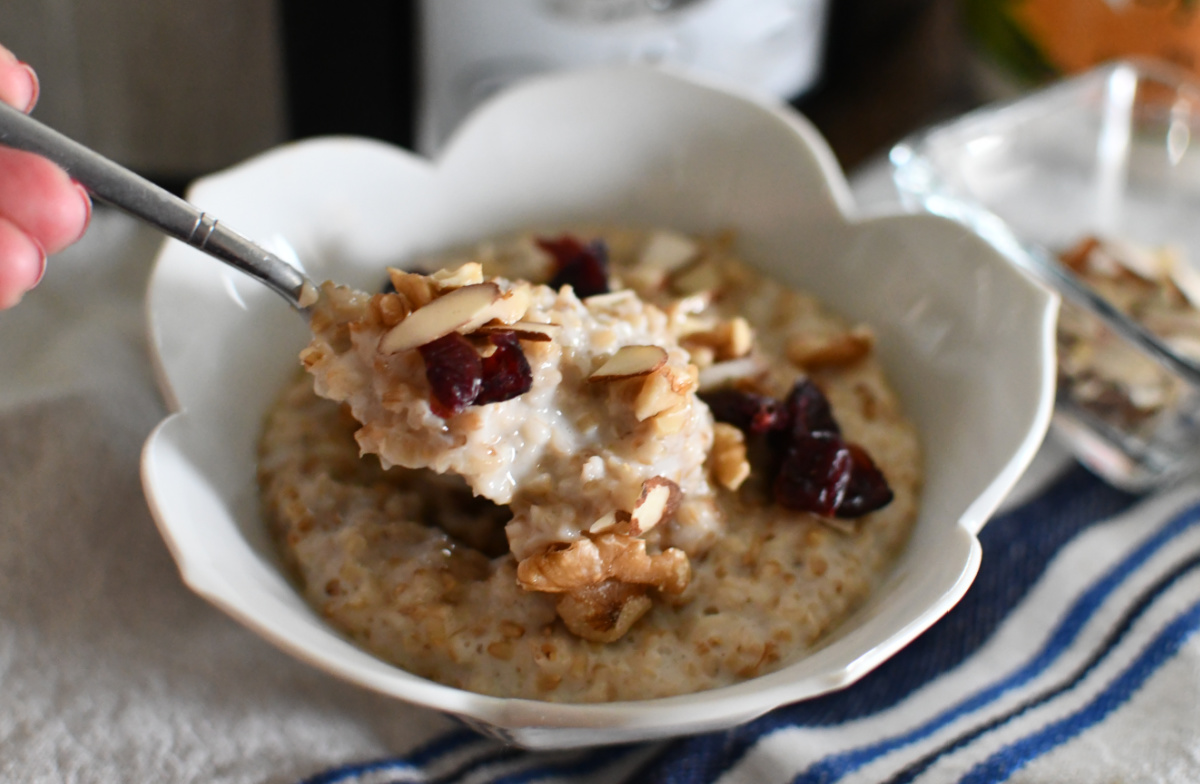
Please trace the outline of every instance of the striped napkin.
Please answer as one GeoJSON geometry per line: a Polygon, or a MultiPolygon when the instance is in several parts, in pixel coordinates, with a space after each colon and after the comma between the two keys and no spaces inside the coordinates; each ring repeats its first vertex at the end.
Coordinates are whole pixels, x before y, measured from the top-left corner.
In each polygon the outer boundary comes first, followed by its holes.
{"type": "Polygon", "coordinates": [[[522,752],[464,730],[448,732],[407,756],[331,770],[307,780],[306,784],[586,782],[813,782],[1200,782],[1200,642],[1194,634],[1200,625],[1200,487],[1184,487],[1141,499],[1111,488],[1075,465],[1054,478],[1036,497],[990,521],[981,534],[984,556],[980,573],[964,600],[925,634],[861,682],[828,696],[785,707],[734,730],[662,743],[558,753],[522,752]]]}

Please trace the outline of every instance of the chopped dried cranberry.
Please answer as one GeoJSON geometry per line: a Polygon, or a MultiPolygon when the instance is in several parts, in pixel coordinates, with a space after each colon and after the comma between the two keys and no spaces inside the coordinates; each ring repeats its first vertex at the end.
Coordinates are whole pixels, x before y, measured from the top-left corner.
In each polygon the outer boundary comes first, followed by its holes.
{"type": "Polygon", "coordinates": [[[710,407],[716,420],[734,425],[748,434],[765,436],[766,453],[758,458],[767,464],[756,467],[773,480],[771,486],[775,502],[788,509],[844,518],[860,517],[887,505],[894,496],[884,476],[864,449],[843,439],[827,398],[812,381],[802,380],[795,384],[785,401],[781,403],[772,397],[730,388],[705,393],[700,396],[710,407]]]}
{"type": "Polygon", "coordinates": [[[851,476],[853,461],[850,450],[841,437],[830,433],[816,433],[798,437],[794,439],[781,466],[773,487],[775,501],[784,508],[832,517],[843,501],[851,476]]]}
{"type": "Polygon", "coordinates": [[[700,398],[709,406],[715,419],[732,425],[750,434],[759,434],[780,428],[785,421],[783,408],[775,398],[768,396],[732,388],[726,388],[700,394],[700,398]]]}
{"type": "Polygon", "coordinates": [[[444,419],[459,413],[476,400],[481,388],[483,372],[481,360],[473,345],[459,333],[452,333],[419,347],[419,351],[425,363],[426,375],[432,394],[430,404],[433,412],[444,419]]]}
{"type": "Polygon", "coordinates": [[[848,444],[852,461],[850,476],[844,496],[836,511],[836,516],[843,518],[856,518],[877,510],[890,503],[894,495],[887,483],[886,479],[865,450],[856,444],[848,444]]]}
{"type": "Polygon", "coordinates": [[[513,332],[504,330],[490,333],[489,340],[497,348],[491,355],[482,359],[482,385],[474,404],[482,405],[508,400],[518,396],[529,390],[532,385],[532,374],[530,366],[520,345],[519,337],[513,332]]]}
{"type": "Polygon", "coordinates": [[[783,406],[789,421],[789,428],[794,437],[816,433],[827,433],[840,434],[840,428],[834,418],[830,404],[821,390],[808,379],[796,381],[783,406]]]}
{"type": "Polygon", "coordinates": [[[608,252],[606,244],[600,239],[586,244],[572,235],[564,235],[556,239],[538,238],[536,243],[555,258],[557,270],[548,285],[556,289],[570,284],[578,297],[582,298],[609,292],[608,267],[608,252]]]}

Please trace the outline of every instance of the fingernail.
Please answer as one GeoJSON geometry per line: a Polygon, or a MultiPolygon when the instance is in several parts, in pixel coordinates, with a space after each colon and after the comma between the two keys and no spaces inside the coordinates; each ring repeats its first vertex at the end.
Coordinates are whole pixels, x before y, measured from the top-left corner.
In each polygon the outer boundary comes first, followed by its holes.
{"type": "Polygon", "coordinates": [[[31,96],[24,110],[27,113],[31,112],[37,103],[40,93],[40,82],[34,69],[28,64],[20,61],[19,64],[28,74],[31,84],[31,96]]]}
{"type": "Polygon", "coordinates": [[[29,287],[30,290],[38,286],[44,277],[47,267],[47,255],[41,243],[35,238],[30,238],[33,243],[37,248],[39,252],[39,267],[37,275],[34,281],[29,287]]]}
{"type": "Polygon", "coordinates": [[[92,215],[92,201],[89,192],[83,186],[78,183],[74,183],[83,200],[85,208],[85,217],[84,222],[79,234],[73,242],[78,242],[85,235],[88,229],[92,215]]]}

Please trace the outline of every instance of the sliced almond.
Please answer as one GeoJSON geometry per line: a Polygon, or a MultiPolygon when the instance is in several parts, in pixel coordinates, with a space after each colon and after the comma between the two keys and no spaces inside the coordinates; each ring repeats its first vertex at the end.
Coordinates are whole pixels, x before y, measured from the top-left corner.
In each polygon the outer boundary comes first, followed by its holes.
{"type": "Polygon", "coordinates": [[[711,259],[703,259],[681,270],[672,276],[671,283],[673,290],[684,295],[691,295],[703,292],[710,292],[721,288],[724,281],[720,267],[711,259]]]}
{"type": "Polygon", "coordinates": [[[715,363],[701,369],[699,375],[699,389],[705,391],[724,386],[736,380],[753,378],[761,375],[768,370],[768,366],[761,356],[751,355],[737,359],[715,363]]]}
{"type": "Polygon", "coordinates": [[[1200,309],[1200,272],[1189,262],[1180,248],[1169,246],[1162,249],[1161,255],[1164,259],[1164,264],[1167,268],[1171,279],[1193,308],[1200,309]]]}
{"type": "Polygon", "coordinates": [[[640,253],[639,262],[641,266],[657,270],[673,271],[682,267],[694,259],[699,251],[697,244],[686,236],[669,231],[659,231],[651,235],[640,253]]]}
{"type": "Polygon", "coordinates": [[[631,289],[621,289],[621,290],[600,294],[593,295],[584,299],[584,304],[591,309],[600,308],[607,309],[636,299],[636,293],[631,289]]]}
{"type": "Polygon", "coordinates": [[[493,283],[482,283],[462,287],[449,292],[415,311],[385,334],[379,342],[379,351],[385,355],[416,348],[467,326],[500,297],[499,287],[493,283]]]}
{"type": "Polygon", "coordinates": [[[480,311],[467,323],[458,328],[460,332],[467,334],[473,332],[485,324],[496,321],[506,324],[519,320],[528,309],[532,301],[532,294],[529,284],[521,282],[509,290],[504,292],[489,306],[480,311]]]}
{"type": "Polygon", "coordinates": [[[588,532],[594,534],[617,530],[619,525],[621,531],[627,532],[630,514],[621,510],[617,510],[606,514],[599,518],[589,526],[588,532]]]}
{"type": "Polygon", "coordinates": [[[592,382],[604,382],[647,375],[656,371],[666,363],[668,357],[667,353],[662,347],[651,345],[631,345],[622,347],[605,361],[600,367],[589,376],[588,380],[592,382]]]}
{"type": "Polygon", "coordinates": [[[443,290],[451,290],[483,282],[483,274],[482,265],[477,262],[467,262],[454,269],[445,268],[437,270],[430,275],[431,281],[443,290]]]}
{"type": "Polygon", "coordinates": [[[601,533],[610,530],[616,526],[617,522],[615,512],[609,512],[598,519],[589,526],[588,533],[601,533]]]}
{"type": "Polygon", "coordinates": [[[510,324],[522,320],[532,303],[532,287],[526,282],[522,281],[517,283],[510,289],[502,294],[499,300],[494,303],[491,309],[491,318],[506,324],[510,324]]]}
{"type": "Polygon", "coordinates": [[[510,324],[496,323],[482,325],[477,331],[485,334],[501,331],[510,331],[516,334],[519,339],[536,342],[547,342],[552,340],[560,334],[562,328],[560,324],[523,321],[518,321],[510,324]]]}
{"type": "Polygon", "coordinates": [[[630,520],[630,535],[638,536],[650,530],[675,513],[682,499],[682,492],[676,483],[664,476],[656,476],[643,483],[641,493],[632,510],[630,520]]]}

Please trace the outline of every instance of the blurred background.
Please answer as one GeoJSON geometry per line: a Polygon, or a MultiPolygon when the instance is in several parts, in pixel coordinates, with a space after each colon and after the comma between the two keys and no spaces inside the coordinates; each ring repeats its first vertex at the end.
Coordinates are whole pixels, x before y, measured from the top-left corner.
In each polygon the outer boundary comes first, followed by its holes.
{"type": "Polygon", "coordinates": [[[924,125],[1120,54],[1154,54],[1194,68],[1200,43],[1194,0],[344,0],[335,5],[304,0],[105,0],[4,0],[0,41],[39,71],[43,92],[34,116],[177,191],[196,176],[224,167],[288,139],[334,133],[366,135],[432,154],[472,105],[514,80],[543,71],[607,62],[663,62],[789,101],[817,124],[848,171],[880,155],[899,138],[924,125]]]}

